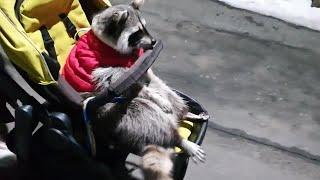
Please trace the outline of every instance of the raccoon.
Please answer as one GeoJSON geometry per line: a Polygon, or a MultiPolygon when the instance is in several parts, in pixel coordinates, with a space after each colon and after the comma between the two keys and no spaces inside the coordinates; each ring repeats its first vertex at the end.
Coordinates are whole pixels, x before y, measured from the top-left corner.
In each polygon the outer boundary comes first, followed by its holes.
{"type": "MultiPolygon", "coordinates": [[[[182,148],[196,160],[204,161],[205,157],[205,153],[200,146],[187,140],[181,138],[177,130],[179,121],[184,118],[192,115],[192,118],[204,119],[207,117],[202,117],[189,113],[187,103],[149,69],[140,80],[130,87],[123,95],[127,100],[122,103],[110,103],[103,106],[98,110],[97,117],[93,128],[96,137],[110,142],[110,137],[118,143],[123,148],[140,154],[147,145],[154,144],[168,148],[178,146],[182,148]]],[[[134,0],[130,5],[117,5],[104,10],[93,18],[92,29],[96,36],[102,41],[122,54],[130,54],[136,48],[152,46],[154,41],[145,28],[146,23],[144,19],[138,11],[144,2],[140,0],[134,0]]],[[[118,79],[121,75],[127,71],[127,68],[121,67],[99,67],[93,71],[92,76],[96,88],[95,93],[103,92],[110,84],[118,79]]]]}
{"type": "Polygon", "coordinates": [[[141,165],[145,180],[173,180],[171,173],[172,173],[173,165],[172,159],[171,159],[174,153],[174,149],[166,149],[158,146],[152,145],[148,145],[144,150],[143,152],[142,161],[141,165]]]}

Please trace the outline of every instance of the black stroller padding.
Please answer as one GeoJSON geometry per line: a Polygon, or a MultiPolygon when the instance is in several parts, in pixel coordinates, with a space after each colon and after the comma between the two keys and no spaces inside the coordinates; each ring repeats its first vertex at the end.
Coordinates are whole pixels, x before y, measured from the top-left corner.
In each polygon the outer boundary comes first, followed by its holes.
{"type": "Polygon", "coordinates": [[[15,129],[11,131],[7,139],[8,148],[16,154],[19,161],[17,168],[16,179],[30,179],[35,180],[39,179],[52,180],[62,179],[67,180],[79,179],[77,180],[98,179],[106,179],[110,180],[115,179],[111,174],[109,168],[101,163],[95,160],[84,150],[82,145],[77,142],[73,136],[72,132],[71,121],[66,114],[58,112],[40,112],[40,116],[39,118],[39,111],[43,111],[28,105],[17,108],[16,112],[15,129]],[[35,127],[34,124],[41,116],[43,124],[33,135],[32,133],[35,127]]]}
{"type": "Polygon", "coordinates": [[[31,165],[34,170],[32,174],[28,177],[37,179],[54,180],[60,179],[67,180],[72,180],[77,179],[77,180],[100,179],[112,180],[115,179],[112,175],[108,167],[101,163],[95,160],[84,151],[81,145],[77,143],[72,134],[68,131],[61,129],[41,127],[34,135],[32,147],[32,155],[31,153],[32,160],[31,165]]]}

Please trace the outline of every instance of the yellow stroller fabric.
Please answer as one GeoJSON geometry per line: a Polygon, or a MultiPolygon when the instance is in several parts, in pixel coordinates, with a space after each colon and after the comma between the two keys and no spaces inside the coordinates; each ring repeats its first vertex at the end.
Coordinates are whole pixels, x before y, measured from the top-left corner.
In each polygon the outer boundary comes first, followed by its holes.
{"type": "MultiPolygon", "coordinates": [[[[86,16],[78,0],[43,0],[39,1],[29,0],[24,0],[19,7],[15,7],[16,3],[15,1],[5,1],[0,1],[0,42],[11,61],[20,68],[25,71],[32,80],[42,85],[52,84],[56,83],[49,70],[48,66],[42,53],[48,53],[45,48],[42,36],[40,30],[39,30],[41,26],[45,26],[54,42],[57,59],[62,67],[66,58],[75,41],[68,33],[64,24],[58,15],[64,12],[77,29],[78,29],[90,26],[86,16]]],[[[110,2],[103,0],[99,1],[95,1],[101,6],[110,6],[110,2]]]]}

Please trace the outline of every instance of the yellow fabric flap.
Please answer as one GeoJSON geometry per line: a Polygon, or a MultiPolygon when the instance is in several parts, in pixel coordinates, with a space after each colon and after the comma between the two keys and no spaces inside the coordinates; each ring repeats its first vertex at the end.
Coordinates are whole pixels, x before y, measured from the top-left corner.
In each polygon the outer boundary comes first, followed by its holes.
{"type": "Polygon", "coordinates": [[[43,85],[55,83],[48,70],[40,51],[36,46],[27,36],[23,28],[18,21],[15,16],[14,9],[14,5],[15,1],[0,1],[0,41],[1,45],[5,51],[11,61],[19,67],[27,72],[31,79],[43,85]]]}
{"type": "Polygon", "coordinates": [[[42,25],[46,26],[50,35],[54,41],[58,60],[61,66],[63,66],[66,58],[75,42],[73,38],[69,36],[65,26],[59,16],[62,13],[66,14],[77,29],[89,27],[90,25],[86,17],[78,0],[43,0],[39,1],[31,0],[24,0],[19,9],[18,17],[17,19],[14,7],[15,5],[15,1],[4,0],[6,1],[0,1],[0,43],[11,61],[27,73],[31,79],[40,84],[45,85],[56,83],[50,73],[44,58],[40,53],[46,52],[41,34],[39,29],[42,25]]]}
{"type": "Polygon", "coordinates": [[[90,25],[86,17],[78,0],[44,0],[40,1],[28,0],[24,0],[20,8],[20,15],[21,13],[20,21],[24,28],[26,32],[33,42],[37,43],[37,45],[42,51],[46,51],[43,42],[42,36],[39,30],[41,26],[46,26],[51,37],[54,41],[55,45],[55,49],[59,63],[63,67],[66,59],[72,47],[76,43],[72,36],[71,38],[69,35],[64,24],[60,18],[59,15],[63,13],[67,15],[71,22],[75,25],[77,29],[89,27],[90,25]]]}
{"type": "Polygon", "coordinates": [[[94,0],[95,3],[98,8],[99,6],[100,10],[102,8],[111,7],[111,4],[109,0],[94,0]]]}
{"type": "MultiPolygon", "coordinates": [[[[180,136],[184,139],[188,139],[192,132],[192,129],[194,125],[192,122],[184,120],[184,122],[183,120],[180,124],[180,127],[178,128],[178,132],[180,136]]],[[[179,153],[179,152],[183,151],[178,147],[175,147],[175,152],[179,153]]]]}

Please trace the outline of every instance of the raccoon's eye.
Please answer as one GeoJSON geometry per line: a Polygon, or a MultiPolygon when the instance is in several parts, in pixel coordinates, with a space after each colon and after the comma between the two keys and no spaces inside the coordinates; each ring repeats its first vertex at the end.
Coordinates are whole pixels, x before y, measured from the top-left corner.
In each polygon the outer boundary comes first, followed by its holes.
{"type": "Polygon", "coordinates": [[[119,12],[114,12],[113,15],[113,17],[118,17],[119,16],[119,12]]]}
{"type": "Polygon", "coordinates": [[[114,12],[112,15],[112,19],[113,21],[117,21],[119,17],[120,14],[118,12],[114,12]]]}

